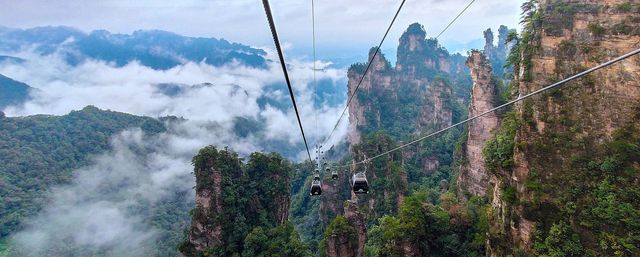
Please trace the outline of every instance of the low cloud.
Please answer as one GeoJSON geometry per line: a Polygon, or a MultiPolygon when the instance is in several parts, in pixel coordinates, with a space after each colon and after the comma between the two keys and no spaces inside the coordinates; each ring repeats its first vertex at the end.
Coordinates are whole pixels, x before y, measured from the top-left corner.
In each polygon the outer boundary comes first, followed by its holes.
{"type": "MultiPolygon", "coordinates": [[[[112,150],[95,157],[92,165],[75,171],[72,183],[51,189],[47,199],[48,203],[40,213],[26,222],[26,228],[10,237],[16,255],[22,256],[64,256],[72,252],[82,255],[102,254],[106,256],[143,256],[154,255],[158,241],[167,233],[169,228],[156,226],[152,220],[159,203],[171,199],[176,194],[189,195],[183,199],[186,203],[177,206],[193,206],[193,193],[192,189],[195,183],[192,173],[191,158],[198,149],[208,144],[227,145],[239,151],[244,156],[255,150],[252,142],[236,138],[223,129],[211,133],[203,129],[217,124],[194,124],[198,122],[186,121],[168,125],[170,131],[154,136],[147,136],[139,129],[127,130],[114,137],[111,142],[112,150]]],[[[176,219],[187,220],[189,208],[183,208],[176,219]]]]}
{"type": "MultiPolygon", "coordinates": [[[[256,101],[261,97],[267,97],[290,106],[288,92],[284,84],[282,72],[278,63],[270,62],[267,69],[252,68],[237,64],[216,67],[201,63],[189,63],[164,71],[155,70],[134,61],[120,68],[101,61],[88,61],[78,66],[69,66],[59,55],[39,56],[30,52],[23,52],[15,55],[28,60],[21,64],[5,64],[0,66],[0,73],[40,89],[33,93],[33,99],[21,106],[9,107],[3,111],[9,116],[20,116],[38,114],[49,114],[60,115],[91,105],[101,108],[154,117],[167,116],[178,116],[191,120],[229,123],[236,117],[248,117],[265,121],[266,135],[271,139],[285,139],[293,143],[303,142],[296,132],[298,128],[292,108],[284,110],[268,106],[261,108],[256,101]],[[171,96],[160,92],[158,84],[169,83],[180,85],[183,93],[171,96]],[[277,89],[271,85],[283,85],[277,89]]],[[[314,97],[314,91],[312,63],[299,60],[289,60],[288,66],[304,126],[311,142],[319,139],[330,131],[343,107],[338,103],[333,103],[314,97]]],[[[316,73],[316,80],[331,81],[333,87],[343,88],[342,98],[346,98],[346,76],[344,70],[328,68],[331,63],[318,61],[316,66],[323,70],[316,73]]]]}
{"type": "MultiPolygon", "coordinates": [[[[235,64],[216,68],[202,63],[190,63],[164,71],[157,71],[134,62],[119,68],[103,62],[89,61],[75,67],[68,65],[56,55],[44,57],[25,52],[12,54],[28,60],[21,64],[0,64],[0,73],[38,88],[32,100],[21,106],[10,107],[4,110],[10,116],[45,114],[61,115],[88,105],[140,115],[156,117],[171,115],[185,118],[185,120],[166,124],[169,131],[153,136],[146,135],[139,129],[126,130],[112,139],[112,150],[94,157],[93,165],[74,171],[74,178],[70,184],[53,188],[48,194],[46,205],[39,214],[26,220],[24,229],[11,236],[11,247],[22,256],[64,255],[70,251],[80,255],[131,256],[153,255],[164,234],[152,221],[154,208],[165,201],[175,200],[175,194],[186,195],[183,200],[185,208],[181,215],[188,218],[187,210],[193,206],[193,187],[195,183],[192,173],[191,159],[201,147],[208,145],[227,146],[244,156],[270,147],[264,143],[276,140],[287,142],[298,150],[291,157],[299,161],[306,157],[292,108],[281,109],[267,104],[262,109],[256,101],[261,97],[270,97],[277,101],[290,101],[285,88],[272,88],[282,82],[282,73],[278,63],[270,63],[268,69],[254,69],[235,64]],[[236,136],[234,132],[235,117],[248,117],[264,123],[262,135],[236,136]],[[157,85],[161,83],[174,83],[185,90],[173,96],[160,92],[157,85]]],[[[303,120],[311,142],[319,140],[331,130],[343,107],[340,103],[319,100],[314,104],[313,73],[308,62],[291,60],[290,70],[303,120]],[[316,113],[319,127],[315,128],[316,113]]],[[[345,87],[344,71],[327,68],[317,74],[318,79],[331,80],[334,86],[345,87]]],[[[333,141],[339,140],[343,137],[346,126],[342,126],[333,141]]],[[[329,63],[318,62],[318,66],[327,67],[329,63]]]]}

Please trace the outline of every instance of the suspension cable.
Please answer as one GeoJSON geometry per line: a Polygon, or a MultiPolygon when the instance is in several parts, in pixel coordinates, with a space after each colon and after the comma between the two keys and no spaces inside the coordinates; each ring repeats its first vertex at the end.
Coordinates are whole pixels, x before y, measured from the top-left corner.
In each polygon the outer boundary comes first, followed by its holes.
{"type": "Polygon", "coordinates": [[[303,139],[306,149],[310,163],[312,161],[309,148],[307,142],[303,127],[301,121],[295,98],[289,77],[286,66],[282,50],[280,44],[275,25],[270,6],[268,0],[262,0],[273,38],[279,58],[280,62],[288,88],[290,96],[296,115],[298,123],[303,139]]]}
{"type": "MultiPolygon", "coordinates": [[[[312,37],[313,59],[313,77],[314,93],[313,101],[312,103],[314,107],[316,102],[319,99],[318,94],[316,75],[316,48],[315,25],[315,9],[314,0],[311,0],[312,23],[312,37]]],[[[315,133],[317,136],[319,131],[318,124],[318,111],[316,110],[314,111],[315,117],[315,133]]]]}
{"type": "MultiPolygon", "coordinates": [[[[363,164],[383,156],[434,136],[442,133],[453,128],[477,119],[493,112],[521,101],[546,91],[560,86],[571,81],[582,77],[600,69],[604,68],[629,58],[630,57],[640,53],[640,48],[639,48],[628,53],[579,73],[565,79],[522,96],[501,105],[469,118],[432,133],[409,142],[382,153],[355,163],[353,165],[363,164]]],[[[338,166],[341,167],[351,166],[352,164],[338,166]]]]}
{"type": "Polygon", "coordinates": [[[472,0],[455,18],[436,36],[436,40],[437,39],[447,30],[448,30],[451,25],[467,10],[476,0],[472,0]]]}

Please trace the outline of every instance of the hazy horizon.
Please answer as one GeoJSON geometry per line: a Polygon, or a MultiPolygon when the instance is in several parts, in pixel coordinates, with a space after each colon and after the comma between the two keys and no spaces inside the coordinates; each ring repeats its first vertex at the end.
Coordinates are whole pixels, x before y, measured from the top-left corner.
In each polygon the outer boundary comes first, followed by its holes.
{"type": "MultiPolygon", "coordinates": [[[[137,30],[163,30],[191,37],[215,37],[260,48],[273,47],[262,5],[259,1],[210,1],[194,0],[177,2],[171,1],[139,1],[135,2],[112,0],[96,2],[86,2],[74,0],[51,1],[29,0],[5,2],[0,14],[0,25],[13,28],[29,28],[39,26],[70,26],[86,32],[103,29],[115,33],[129,34],[137,30]],[[75,10],[71,16],[67,11],[71,9],[75,10]]],[[[366,56],[367,50],[378,43],[400,2],[388,0],[371,1],[364,9],[362,3],[332,1],[315,1],[317,53],[319,59],[353,58],[366,56]]],[[[501,25],[518,28],[521,1],[507,1],[488,0],[474,2],[464,15],[440,38],[441,44],[452,52],[462,52],[483,46],[482,31],[488,28],[496,29],[501,25]]],[[[441,0],[407,1],[382,49],[388,53],[394,50],[400,35],[410,23],[419,22],[425,26],[429,38],[440,32],[470,1],[464,0],[445,1],[441,0]]],[[[301,58],[311,56],[311,2],[284,0],[271,3],[281,40],[286,47],[286,54],[301,58]]]]}

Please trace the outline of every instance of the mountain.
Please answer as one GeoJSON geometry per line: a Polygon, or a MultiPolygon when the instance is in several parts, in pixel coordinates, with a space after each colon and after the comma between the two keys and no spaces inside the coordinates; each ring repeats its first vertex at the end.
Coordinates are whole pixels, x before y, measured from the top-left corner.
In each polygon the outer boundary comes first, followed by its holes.
{"type": "MultiPolygon", "coordinates": [[[[484,149],[484,161],[489,179],[488,196],[490,204],[487,256],[640,256],[640,196],[638,176],[640,168],[640,92],[638,85],[640,78],[640,57],[636,56],[567,84],[563,87],[521,102],[500,119],[500,127],[495,137],[486,142],[484,149]]],[[[514,95],[523,95],[636,49],[640,40],[640,5],[635,1],[548,1],[525,1],[523,19],[524,29],[518,37],[510,58],[517,72],[511,85],[514,95]]]]}
{"type": "MultiPolygon", "coordinates": [[[[463,114],[462,105],[468,97],[470,84],[467,78],[467,71],[464,65],[464,58],[459,55],[450,55],[447,50],[440,46],[437,40],[426,38],[426,33],[422,25],[415,23],[408,27],[400,39],[397,52],[397,61],[394,68],[380,52],[372,61],[371,69],[360,86],[356,96],[349,108],[349,143],[354,144],[359,143],[361,135],[381,129],[386,130],[395,140],[404,139],[419,128],[436,127],[443,124],[450,124],[453,119],[459,119],[463,114]]],[[[348,86],[350,96],[353,93],[366,67],[365,64],[353,64],[348,72],[349,81],[348,86]]],[[[370,61],[376,49],[372,49],[369,54],[370,61]]]]}
{"type": "Polygon", "coordinates": [[[499,78],[503,78],[505,75],[509,75],[514,72],[509,67],[505,67],[507,56],[514,44],[507,42],[510,34],[516,33],[515,29],[510,30],[507,26],[501,25],[498,30],[498,41],[496,46],[494,43],[494,36],[493,31],[489,28],[483,32],[485,40],[485,44],[483,54],[486,56],[490,63],[494,74],[499,78]]]}
{"type": "MultiPolygon", "coordinates": [[[[487,141],[495,137],[499,124],[499,118],[497,113],[490,113],[485,116],[469,123],[467,138],[462,147],[462,162],[458,170],[458,181],[457,185],[462,195],[467,193],[477,196],[485,196],[489,181],[489,176],[485,166],[483,151],[487,141]]],[[[471,51],[467,63],[471,71],[471,75],[473,83],[471,102],[469,108],[469,116],[475,116],[487,111],[497,106],[501,103],[500,87],[496,78],[497,74],[494,74],[491,64],[484,53],[479,51],[471,51]]]]}
{"type": "Polygon", "coordinates": [[[19,105],[29,100],[30,98],[29,93],[34,89],[27,84],[20,82],[16,81],[0,74],[0,110],[12,105],[19,105]]]}
{"type": "Polygon", "coordinates": [[[200,256],[204,255],[223,256],[273,256],[272,254],[297,257],[310,256],[307,248],[288,221],[290,198],[290,174],[292,170],[292,165],[277,154],[252,153],[245,165],[237,154],[227,149],[219,150],[211,145],[200,150],[193,160],[196,183],[196,207],[193,211],[192,222],[187,240],[179,246],[181,256],[200,256]]]}
{"type": "Polygon", "coordinates": [[[25,117],[5,117],[0,119],[0,186],[0,236],[0,240],[22,227],[22,221],[26,218],[38,213],[46,202],[47,192],[52,186],[68,183],[73,177],[72,171],[89,164],[92,156],[107,150],[112,136],[126,129],[133,128],[139,128],[150,134],[155,134],[165,131],[163,123],[153,118],[135,116],[116,112],[99,110],[91,105],[79,111],[75,111],[63,116],[38,115],[25,117]]]}
{"type": "MultiPolygon", "coordinates": [[[[353,102],[349,107],[349,139],[354,160],[361,160],[394,148],[400,140],[406,140],[415,136],[422,131],[434,131],[458,121],[466,115],[463,107],[469,94],[468,71],[459,55],[451,55],[434,39],[426,37],[426,33],[422,25],[415,23],[408,27],[399,40],[396,65],[392,67],[383,55],[377,55],[372,61],[372,68],[360,87],[353,102]]],[[[422,179],[428,177],[437,189],[440,180],[449,178],[453,150],[461,131],[452,131],[444,141],[433,141],[422,145],[389,155],[374,162],[367,171],[373,185],[380,179],[382,184],[373,194],[351,199],[373,203],[371,218],[396,213],[405,196],[409,193],[410,189],[417,187],[422,179]]],[[[353,94],[363,71],[361,64],[351,66],[349,73],[349,92],[353,94]]],[[[355,167],[361,171],[364,167],[355,167]]]]}
{"type": "Polygon", "coordinates": [[[237,62],[252,67],[266,67],[265,51],[240,44],[229,42],[223,39],[195,37],[188,37],[160,30],[142,30],[136,31],[131,34],[116,34],[103,30],[92,31],[88,34],[76,29],[68,27],[37,27],[28,29],[8,29],[0,30],[0,52],[16,52],[34,47],[36,53],[42,55],[61,54],[69,65],[77,65],[87,60],[95,60],[107,62],[119,67],[123,66],[133,61],[137,61],[146,66],[160,70],[166,70],[188,62],[202,62],[216,66],[237,62]]]}

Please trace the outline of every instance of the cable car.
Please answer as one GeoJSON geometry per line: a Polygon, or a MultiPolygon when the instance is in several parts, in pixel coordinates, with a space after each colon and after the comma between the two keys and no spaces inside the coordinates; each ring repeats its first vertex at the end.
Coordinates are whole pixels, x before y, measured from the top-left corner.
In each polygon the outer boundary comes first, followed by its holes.
{"type": "Polygon", "coordinates": [[[330,173],[332,174],[332,178],[333,180],[337,180],[338,178],[338,173],[337,169],[333,168],[335,169],[330,173]]]}
{"type": "Polygon", "coordinates": [[[358,172],[353,175],[352,180],[352,184],[353,192],[356,194],[368,194],[369,190],[369,185],[366,176],[364,172],[358,172]]]}
{"type": "Polygon", "coordinates": [[[312,182],[310,191],[310,195],[314,196],[317,195],[321,195],[322,193],[322,187],[321,180],[319,174],[316,174],[312,182]]]}

